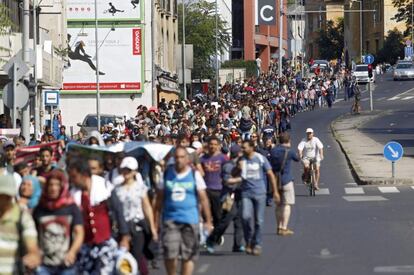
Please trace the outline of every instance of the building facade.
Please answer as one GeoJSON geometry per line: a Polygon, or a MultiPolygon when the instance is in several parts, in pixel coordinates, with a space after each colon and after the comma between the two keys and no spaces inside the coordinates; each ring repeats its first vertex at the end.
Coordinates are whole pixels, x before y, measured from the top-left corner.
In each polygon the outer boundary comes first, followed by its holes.
{"type": "Polygon", "coordinates": [[[398,22],[393,18],[397,12],[397,8],[395,8],[391,0],[366,0],[362,1],[345,1],[345,9],[356,10],[357,12],[348,13],[345,16],[345,49],[348,53],[349,59],[359,62],[362,55],[369,53],[374,55],[383,47],[384,41],[389,31],[395,28],[401,32],[405,31],[406,27],[404,22],[398,22]],[[363,12],[358,12],[361,8],[362,6],[363,12]],[[362,43],[360,42],[362,37],[362,43]]]}
{"type": "Polygon", "coordinates": [[[155,98],[154,102],[159,102],[163,98],[170,100],[179,98],[178,77],[176,66],[176,50],[178,43],[178,9],[177,0],[156,0],[153,10],[153,26],[154,26],[152,35],[153,47],[153,54],[155,85],[155,91],[154,92],[155,98]]]}
{"type": "MultiPolygon", "coordinates": [[[[33,10],[33,3],[39,3],[34,1],[30,1],[30,16],[29,47],[32,52],[32,63],[28,64],[30,68],[29,74],[33,82],[34,79],[34,69],[36,69],[37,95],[30,97],[30,115],[36,118],[39,127],[41,128],[48,117],[47,111],[43,107],[44,90],[57,89],[61,89],[63,81],[62,72],[64,64],[66,44],[66,18],[65,1],[42,0],[42,6],[37,6],[33,10]],[[34,10],[36,13],[36,24],[34,24],[34,10]],[[34,41],[34,34],[36,34],[36,41],[34,41]],[[36,44],[36,52],[33,51],[36,44]]],[[[22,27],[23,21],[22,16],[21,1],[7,0],[0,0],[1,3],[8,8],[8,14],[14,26],[10,30],[10,35],[0,36],[0,46],[9,49],[9,51],[0,51],[0,68],[11,58],[17,54],[22,48],[22,27]]],[[[10,81],[6,72],[0,70],[0,88],[10,81]]],[[[0,104],[0,113],[9,113],[6,107],[0,104]]]]}

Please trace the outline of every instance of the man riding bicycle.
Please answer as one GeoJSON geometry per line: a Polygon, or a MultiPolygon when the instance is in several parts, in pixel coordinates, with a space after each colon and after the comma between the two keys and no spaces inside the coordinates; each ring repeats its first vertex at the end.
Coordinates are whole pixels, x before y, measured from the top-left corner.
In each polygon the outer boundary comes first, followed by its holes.
{"type": "Polygon", "coordinates": [[[323,145],[321,141],[316,137],[314,137],[314,133],[313,129],[309,128],[305,130],[307,137],[300,142],[298,146],[298,153],[304,167],[304,173],[302,177],[304,182],[308,182],[310,166],[313,161],[315,170],[315,189],[319,191],[320,169],[320,162],[324,159],[323,150],[323,145]]]}

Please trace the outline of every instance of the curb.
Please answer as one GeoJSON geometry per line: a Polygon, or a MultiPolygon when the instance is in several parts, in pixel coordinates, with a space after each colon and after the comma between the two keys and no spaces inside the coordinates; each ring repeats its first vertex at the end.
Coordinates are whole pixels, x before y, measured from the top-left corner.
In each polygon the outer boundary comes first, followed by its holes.
{"type": "MultiPolygon", "coordinates": [[[[339,145],[343,154],[344,154],[346,159],[352,175],[355,181],[359,185],[410,185],[414,184],[414,179],[402,178],[383,178],[367,177],[363,177],[357,172],[359,168],[357,164],[352,160],[344,146],[334,125],[339,122],[338,121],[346,118],[350,114],[345,114],[340,116],[331,122],[330,126],[333,136],[339,145]]],[[[383,111],[375,114],[372,118],[368,119],[361,124],[364,124],[371,120],[383,115],[387,113],[387,111],[383,111]]],[[[352,126],[357,130],[360,125],[356,124],[352,126]]]]}

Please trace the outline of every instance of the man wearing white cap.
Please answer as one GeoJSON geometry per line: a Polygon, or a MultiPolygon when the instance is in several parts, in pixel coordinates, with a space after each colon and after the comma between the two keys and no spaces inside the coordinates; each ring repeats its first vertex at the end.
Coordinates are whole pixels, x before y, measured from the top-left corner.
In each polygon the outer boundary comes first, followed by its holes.
{"type": "Polygon", "coordinates": [[[319,190],[320,170],[320,162],[324,159],[323,150],[323,144],[318,138],[314,136],[314,132],[312,128],[307,128],[306,133],[307,137],[300,142],[298,146],[298,152],[304,166],[304,174],[303,179],[305,179],[305,176],[308,175],[311,160],[314,160],[316,168],[315,190],[319,190]]]}

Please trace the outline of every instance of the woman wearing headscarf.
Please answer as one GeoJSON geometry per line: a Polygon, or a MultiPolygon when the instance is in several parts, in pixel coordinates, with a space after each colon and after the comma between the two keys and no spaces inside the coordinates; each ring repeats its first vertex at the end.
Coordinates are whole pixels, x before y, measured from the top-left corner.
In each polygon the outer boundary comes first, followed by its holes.
{"type": "Polygon", "coordinates": [[[22,182],[19,188],[19,191],[18,202],[20,206],[26,208],[30,210],[35,208],[38,204],[41,196],[42,190],[41,184],[37,178],[33,176],[27,176],[23,177],[22,182]]]}
{"type": "Polygon", "coordinates": [[[33,215],[37,228],[39,241],[42,252],[42,264],[38,271],[38,275],[76,275],[75,264],[77,256],[83,242],[84,236],[83,222],[80,210],[75,203],[69,192],[69,185],[65,175],[61,170],[54,170],[48,175],[39,204],[34,211],[33,215]]]}

